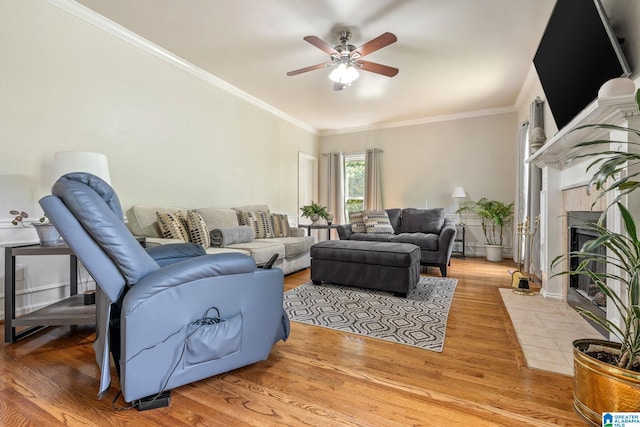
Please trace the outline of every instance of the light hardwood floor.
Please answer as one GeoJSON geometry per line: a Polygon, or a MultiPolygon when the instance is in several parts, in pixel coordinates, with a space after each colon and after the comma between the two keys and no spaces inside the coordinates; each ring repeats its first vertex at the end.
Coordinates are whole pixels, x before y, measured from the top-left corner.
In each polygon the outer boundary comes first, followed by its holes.
{"type": "MultiPolygon", "coordinates": [[[[90,327],[56,327],[14,344],[3,344],[0,359],[0,426],[110,425],[227,426],[241,425],[394,426],[584,426],[572,409],[572,377],[527,368],[498,289],[511,284],[506,268],[513,268],[510,263],[489,263],[479,259],[453,260],[448,275],[459,280],[450,312],[443,353],[438,353],[292,322],[290,340],[275,345],[268,360],[173,390],[171,407],[141,412],[135,410],[116,412],[110,406],[117,382],[102,401],[96,399],[98,371],[91,346],[94,335],[90,327]]],[[[285,278],[285,290],[309,281],[309,270],[285,278]]],[[[439,277],[439,270],[429,268],[429,273],[439,277]]]]}

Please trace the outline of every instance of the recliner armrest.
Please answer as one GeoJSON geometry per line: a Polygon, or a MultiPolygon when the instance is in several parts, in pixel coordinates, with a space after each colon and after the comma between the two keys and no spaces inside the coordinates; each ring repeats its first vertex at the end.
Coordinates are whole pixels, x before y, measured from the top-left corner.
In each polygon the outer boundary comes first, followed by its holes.
{"type": "MultiPolygon", "coordinates": [[[[246,255],[230,253],[223,254],[205,255],[170,264],[146,276],[130,288],[127,294],[128,300],[142,301],[168,288],[201,279],[219,276],[249,273],[256,271],[256,265],[254,259],[246,255]]],[[[135,309],[135,306],[129,308],[135,309]]]]}
{"type": "Polygon", "coordinates": [[[146,249],[147,253],[162,267],[170,264],[206,254],[205,250],[201,245],[192,243],[176,243],[174,244],[170,244],[151,247],[146,249]]]}

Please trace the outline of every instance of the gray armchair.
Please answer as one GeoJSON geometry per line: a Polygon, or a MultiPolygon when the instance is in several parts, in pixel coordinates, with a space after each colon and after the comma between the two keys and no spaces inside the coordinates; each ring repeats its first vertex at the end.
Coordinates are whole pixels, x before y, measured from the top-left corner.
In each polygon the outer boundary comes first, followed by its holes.
{"type": "Polygon", "coordinates": [[[145,250],[125,226],[119,200],[111,187],[99,178],[87,173],[72,173],[61,177],[52,188],[52,195],[41,198],[40,203],[47,215],[96,282],[96,357],[101,370],[99,397],[103,397],[110,385],[109,354],[113,356],[124,400],[140,405],[173,388],[266,359],[274,343],[289,336],[289,320],[283,309],[283,275],[280,269],[257,269],[253,258],[239,254],[205,255],[203,248],[193,244],[178,244],[145,250]]]}

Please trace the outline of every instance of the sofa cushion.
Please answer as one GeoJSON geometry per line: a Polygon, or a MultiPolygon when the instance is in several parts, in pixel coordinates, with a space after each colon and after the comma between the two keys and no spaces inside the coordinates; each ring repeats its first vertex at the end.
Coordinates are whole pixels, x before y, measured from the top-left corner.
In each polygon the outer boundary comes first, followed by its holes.
{"type": "Polygon", "coordinates": [[[363,211],[357,212],[349,212],[349,221],[351,225],[352,233],[366,233],[366,228],[363,217],[363,211]]]}
{"type": "Polygon", "coordinates": [[[400,229],[401,233],[434,233],[439,234],[444,224],[444,209],[442,208],[421,209],[409,208],[405,208],[402,212],[402,217],[400,229]]]}
{"type": "Polygon", "coordinates": [[[260,204],[257,204],[253,205],[249,205],[237,207],[232,208],[237,212],[248,211],[258,211],[269,212],[270,210],[268,206],[269,205],[260,204]]]}
{"type": "Polygon", "coordinates": [[[163,236],[158,223],[156,213],[171,213],[180,212],[186,217],[187,209],[178,207],[146,205],[134,205],[126,211],[127,222],[127,226],[135,236],[140,236],[156,238],[162,238],[163,236]]]}
{"type": "Polygon", "coordinates": [[[352,233],[349,240],[368,241],[374,241],[391,242],[393,237],[395,236],[394,234],[382,233],[352,233]]]}
{"type": "Polygon", "coordinates": [[[242,211],[240,215],[241,225],[250,226],[253,230],[254,234],[254,238],[262,239],[267,238],[273,238],[274,236],[271,224],[270,212],[258,211],[242,211]]]}
{"type": "Polygon", "coordinates": [[[235,227],[240,225],[235,209],[213,208],[200,208],[194,210],[198,212],[205,222],[209,230],[212,230],[216,228],[235,227]]]}
{"type": "Polygon", "coordinates": [[[400,232],[401,222],[402,209],[398,208],[393,208],[395,209],[386,209],[387,214],[389,218],[391,224],[396,234],[400,232]]]}
{"type": "Polygon", "coordinates": [[[254,259],[257,265],[265,264],[273,254],[279,254],[278,258],[283,258],[285,253],[285,249],[283,244],[278,242],[274,242],[272,238],[265,240],[255,240],[249,243],[241,243],[228,246],[226,248],[244,250],[249,252],[254,259]]]}
{"type": "Polygon", "coordinates": [[[280,243],[284,245],[284,256],[288,258],[292,257],[296,257],[303,254],[308,253],[311,247],[315,241],[314,237],[310,236],[299,236],[301,237],[296,237],[278,238],[268,239],[269,242],[276,242],[280,243]]]}
{"type": "Polygon", "coordinates": [[[402,233],[392,237],[391,241],[397,243],[406,243],[413,244],[419,246],[423,250],[433,251],[437,251],[438,249],[439,240],[440,236],[436,234],[430,233],[429,234],[423,233],[402,233]]]}
{"type": "Polygon", "coordinates": [[[363,220],[366,229],[366,233],[394,234],[394,230],[390,222],[387,212],[383,210],[362,210],[363,216],[363,220]]]}
{"type": "Polygon", "coordinates": [[[290,232],[290,227],[287,215],[283,214],[271,214],[271,219],[273,230],[274,237],[289,237],[291,233],[290,232]]]}
{"type": "Polygon", "coordinates": [[[159,226],[163,237],[170,239],[180,239],[186,242],[190,241],[186,220],[180,212],[168,213],[162,213],[158,212],[156,215],[159,226]]]}

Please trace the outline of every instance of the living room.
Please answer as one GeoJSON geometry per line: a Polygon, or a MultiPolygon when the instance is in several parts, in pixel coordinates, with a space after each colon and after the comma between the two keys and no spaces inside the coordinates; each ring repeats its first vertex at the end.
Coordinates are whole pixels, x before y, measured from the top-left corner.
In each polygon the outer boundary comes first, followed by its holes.
{"type": "MultiPolygon", "coordinates": [[[[33,237],[11,226],[7,209],[25,209],[36,215],[38,198],[49,193],[53,179],[53,152],[70,150],[102,152],[108,157],[111,176],[123,206],[138,204],[229,207],[261,202],[290,217],[292,223],[298,220],[298,164],[300,152],[318,158],[325,152],[354,152],[376,147],[383,150],[382,171],[385,207],[444,207],[448,216],[455,217],[456,204],[450,192],[462,185],[471,199],[487,197],[507,202],[516,199],[517,128],[529,115],[529,103],[543,92],[532,65],[513,105],[417,119],[401,124],[340,130],[314,128],[200,70],[178,61],[151,45],[144,45],[104,23],[96,24],[93,17],[80,16],[72,3],[61,1],[4,2],[0,30],[4,68],[0,77],[3,145],[0,166],[4,186],[20,182],[20,187],[2,187],[3,200],[0,215],[0,242],[27,241],[33,237]],[[31,194],[15,194],[16,188],[31,194]],[[24,207],[14,206],[19,202],[28,204],[24,207]]],[[[640,70],[640,12],[636,1],[605,1],[610,17],[627,30],[628,56],[633,70],[640,70]]],[[[465,276],[497,268],[473,261],[466,265],[456,259],[451,270],[465,276]]],[[[477,227],[470,232],[469,248],[472,255],[482,255],[482,231],[477,227]]],[[[439,403],[463,411],[462,402],[441,393],[439,403]]],[[[557,131],[548,108],[545,112],[546,133],[549,137],[557,131]]],[[[477,411],[492,412],[485,401],[477,411]]],[[[421,363],[419,354],[411,353],[412,362],[421,363]]],[[[284,357],[280,352],[270,363],[284,357]]],[[[444,375],[436,370],[429,373],[436,376],[444,375]]],[[[384,381],[383,376],[375,376],[375,381],[384,381]]],[[[357,344],[348,350],[358,352],[357,344]]],[[[462,352],[454,357],[466,358],[462,352]]],[[[298,43],[304,46],[300,33],[298,43]]]]}

